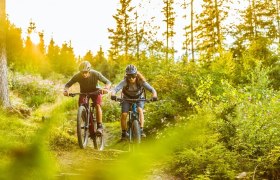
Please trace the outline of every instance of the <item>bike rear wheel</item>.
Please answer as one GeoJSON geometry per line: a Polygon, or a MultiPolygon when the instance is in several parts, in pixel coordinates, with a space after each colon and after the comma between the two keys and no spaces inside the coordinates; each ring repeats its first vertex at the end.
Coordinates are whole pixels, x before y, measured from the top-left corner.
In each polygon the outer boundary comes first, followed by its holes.
{"type": "MultiPolygon", "coordinates": [[[[93,144],[95,149],[100,150],[100,151],[104,149],[104,138],[103,133],[101,134],[95,132],[93,138],[93,144]]],[[[97,127],[97,125],[96,121],[92,124],[94,124],[94,129],[98,128],[97,127]]]]}
{"type": "Polygon", "coordinates": [[[77,135],[78,139],[79,147],[83,149],[86,148],[88,141],[89,134],[88,127],[88,121],[87,123],[88,116],[86,108],[84,106],[80,106],[78,110],[77,119],[77,135]]]}

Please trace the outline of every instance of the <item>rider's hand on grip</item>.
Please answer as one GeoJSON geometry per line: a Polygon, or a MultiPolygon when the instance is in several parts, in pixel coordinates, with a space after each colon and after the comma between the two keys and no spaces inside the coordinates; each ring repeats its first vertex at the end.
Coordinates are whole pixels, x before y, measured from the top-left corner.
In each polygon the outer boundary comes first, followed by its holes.
{"type": "Polygon", "coordinates": [[[159,99],[156,97],[152,97],[152,101],[157,101],[159,99]]]}
{"type": "Polygon", "coordinates": [[[69,96],[69,94],[67,90],[64,90],[63,95],[65,96],[69,96]]]}
{"type": "Polygon", "coordinates": [[[117,97],[113,95],[111,96],[111,100],[112,100],[116,101],[117,99],[117,97]]]}

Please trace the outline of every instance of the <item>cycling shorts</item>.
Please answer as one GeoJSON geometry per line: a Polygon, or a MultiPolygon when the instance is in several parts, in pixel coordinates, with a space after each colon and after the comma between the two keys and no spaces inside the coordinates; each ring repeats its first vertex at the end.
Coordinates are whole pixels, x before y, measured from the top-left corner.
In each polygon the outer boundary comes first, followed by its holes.
{"type": "MultiPolygon", "coordinates": [[[[90,98],[94,104],[94,105],[98,105],[97,104],[101,106],[102,102],[102,95],[100,94],[98,95],[90,95],[90,98]]],[[[81,104],[86,103],[86,101],[85,103],[86,99],[84,95],[80,95],[78,104],[80,107],[81,104]]]]}
{"type": "MultiPolygon", "coordinates": [[[[125,101],[124,100],[121,104],[122,108],[122,113],[127,113],[128,112],[130,108],[133,103],[125,101]]],[[[144,109],[144,103],[145,105],[144,101],[141,101],[136,103],[138,108],[139,107],[142,109],[144,109]]]]}

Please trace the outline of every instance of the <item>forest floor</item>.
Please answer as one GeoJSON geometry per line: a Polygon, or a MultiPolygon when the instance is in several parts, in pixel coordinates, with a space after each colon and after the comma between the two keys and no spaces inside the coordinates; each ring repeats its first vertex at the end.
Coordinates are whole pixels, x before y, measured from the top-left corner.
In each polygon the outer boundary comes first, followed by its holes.
{"type": "MultiPolygon", "coordinates": [[[[91,138],[88,145],[85,149],[80,149],[78,145],[75,148],[68,151],[55,152],[58,163],[59,169],[58,176],[57,174],[58,179],[122,179],[127,176],[122,172],[127,168],[126,157],[130,156],[132,152],[129,151],[128,142],[122,142],[118,139],[120,139],[119,124],[119,122],[104,123],[104,127],[105,147],[103,151],[99,151],[94,149],[93,144],[91,138]],[[123,169],[119,172],[123,174],[118,177],[118,173],[119,169],[123,169]]],[[[173,177],[164,172],[161,165],[156,165],[156,163],[151,168],[145,169],[145,173],[140,176],[131,172],[126,179],[132,179],[128,177],[133,177],[133,179],[158,180],[173,180],[177,179],[173,177]]],[[[132,162],[131,166],[132,164],[138,162],[132,162]]]]}

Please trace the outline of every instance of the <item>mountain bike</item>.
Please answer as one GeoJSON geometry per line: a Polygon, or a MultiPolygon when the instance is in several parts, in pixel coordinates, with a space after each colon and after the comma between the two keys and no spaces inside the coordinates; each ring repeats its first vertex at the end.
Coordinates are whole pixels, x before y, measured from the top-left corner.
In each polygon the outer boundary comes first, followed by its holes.
{"type": "Polygon", "coordinates": [[[144,99],[134,99],[120,98],[116,98],[116,101],[121,102],[126,101],[130,103],[131,103],[131,105],[129,111],[127,123],[127,131],[129,135],[128,139],[129,141],[129,145],[133,145],[128,148],[131,149],[131,147],[133,151],[135,145],[139,145],[141,142],[141,132],[140,125],[139,114],[137,110],[137,102],[144,101],[148,103],[153,101],[152,100],[144,99]]]}
{"type": "Polygon", "coordinates": [[[83,149],[87,147],[89,137],[91,137],[93,141],[94,148],[98,150],[103,150],[104,148],[104,138],[102,133],[97,133],[97,124],[96,117],[94,111],[95,104],[93,102],[89,103],[91,94],[92,95],[104,94],[108,91],[101,89],[95,90],[97,91],[86,93],[69,93],[69,96],[73,97],[77,95],[82,95],[84,98],[83,102],[80,105],[78,109],[77,116],[77,135],[79,146],[82,150],[83,149]]]}

